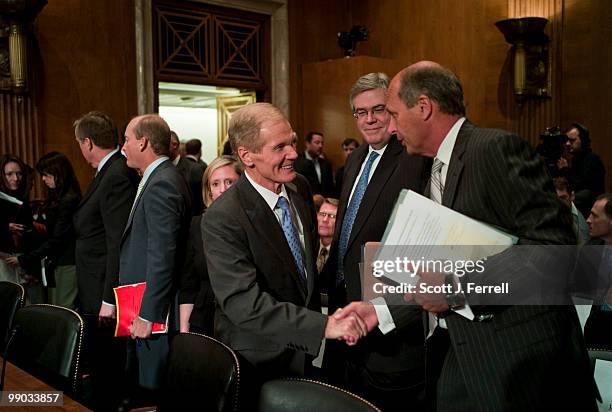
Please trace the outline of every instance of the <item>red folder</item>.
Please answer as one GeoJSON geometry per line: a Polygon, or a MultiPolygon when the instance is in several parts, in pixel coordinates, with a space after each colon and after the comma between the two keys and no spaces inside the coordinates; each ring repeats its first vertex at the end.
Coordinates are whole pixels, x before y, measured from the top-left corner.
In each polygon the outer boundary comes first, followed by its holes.
{"type": "MultiPolygon", "coordinates": [[[[139,316],[142,300],[146,286],[146,282],[136,284],[126,285],[114,288],[114,292],[116,301],[117,315],[117,322],[115,332],[115,337],[124,336],[130,336],[129,327],[134,319],[139,316]]],[[[167,333],[168,318],[165,323],[153,323],[152,328],[152,333],[167,333]]]]}

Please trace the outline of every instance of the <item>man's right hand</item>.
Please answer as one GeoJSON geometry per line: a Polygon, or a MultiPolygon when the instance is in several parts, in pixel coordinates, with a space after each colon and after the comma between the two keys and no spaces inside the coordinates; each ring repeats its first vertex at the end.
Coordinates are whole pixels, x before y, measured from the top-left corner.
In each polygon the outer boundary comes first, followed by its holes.
{"type": "Polygon", "coordinates": [[[350,346],[355,345],[358,341],[361,338],[367,334],[367,328],[366,324],[360,316],[355,313],[352,313],[338,320],[335,316],[329,316],[325,330],[325,338],[343,340],[350,346]]]}
{"type": "Polygon", "coordinates": [[[114,323],[114,319],[116,319],[116,307],[112,305],[105,304],[103,303],[100,308],[98,320],[100,325],[114,323]]]}

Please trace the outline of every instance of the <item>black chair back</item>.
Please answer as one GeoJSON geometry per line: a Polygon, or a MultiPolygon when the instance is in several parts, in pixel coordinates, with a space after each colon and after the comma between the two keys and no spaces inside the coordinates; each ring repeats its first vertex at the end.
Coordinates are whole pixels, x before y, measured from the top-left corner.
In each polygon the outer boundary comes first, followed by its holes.
{"type": "Polygon", "coordinates": [[[0,353],[4,353],[5,346],[11,330],[16,311],[23,306],[24,302],[25,291],[23,287],[16,283],[5,281],[0,281],[0,353]]]}
{"type": "Polygon", "coordinates": [[[288,378],[269,381],[263,384],[260,395],[258,410],[262,412],[338,412],[342,411],[361,412],[367,412],[380,411],[376,406],[364,399],[350,392],[318,381],[294,378],[288,378]]]}
{"type": "Polygon", "coordinates": [[[181,333],[173,338],[170,350],[166,383],[163,393],[159,410],[168,410],[237,411],[239,406],[239,393],[241,381],[240,368],[237,356],[228,346],[219,341],[208,336],[194,333],[181,333]]]}
{"type": "Polygon", "coordinates": [[[83,337],[84,323],[79,314],[72,310],[62,307],[44,304],[37,304],[24,307],[18,310],[15,316],[14,323],[17,332],[8,352],[8,360],[12,363],[57,389],[70,393],[76,397],[79,393],[81,380],[79,368],[83,337]]]}

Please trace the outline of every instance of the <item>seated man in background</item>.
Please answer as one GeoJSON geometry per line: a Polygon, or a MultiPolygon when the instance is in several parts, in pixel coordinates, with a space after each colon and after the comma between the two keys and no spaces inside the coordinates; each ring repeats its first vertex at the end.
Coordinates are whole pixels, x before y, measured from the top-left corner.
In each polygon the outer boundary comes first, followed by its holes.
{"type": "Polygon", "coordinates": [[[558,199],[566,206],[571,209],[573,224],[573,230],[577,240],[577,245],[582,245],[586,243],[590,240],[589,229],[585,219],[576,207],[574,203],[575,193],[569,181],[564,177],[555,177],[553,181],[558,199]]]}
{"type": "Polygon", "coordinates": [[[325,198],[317,213],[318,231],[320,243],[317,260],[317,270],[320,275],[329,255],[329,252],[333,238],[335,224],[336,220],[337,210],[339,202],[338,199],[330,198],[325,198]]]}
{"type": "Polygon", "coordinates": [[[597,283],[590,282],[589,291],[594,299],[592,308],[584,330],[585,340],[589,347],[612,349],[612,293],[610,289],[612,274],[612,194],[606,193],[599,196],[594,203],[587,221],[592,239],[589,245],[604,245],[587,247],[581,250],[580,257],[577,268],[577,277],[589,279],[593,273],[598,272],[597,283]]]}

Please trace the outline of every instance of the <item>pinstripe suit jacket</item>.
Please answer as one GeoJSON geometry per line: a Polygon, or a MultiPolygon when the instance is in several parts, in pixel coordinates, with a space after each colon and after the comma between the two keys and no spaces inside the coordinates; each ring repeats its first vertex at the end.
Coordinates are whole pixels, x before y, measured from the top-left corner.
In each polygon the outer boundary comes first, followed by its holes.
{"type": "MultiPolygon", "coordinates": [[[[452,347],[455,353],[469,394],[483,410],[550,410],[555,407],[574,410],[590,410],[595,408],[593,386],[582,336],[574,306],[512,306],[498,309],[491,319],[485,322],[470,321],[454,313],[446,318],[452,347]]],[[[570,225],[564,224],[566,213],[555,197],[543,162],[525,141],[502,130],[480,129],[466,121],[459,132],[448,169],[442,204],[480,221],[503,228],[519,237],[519,244],[574,244],[574,239],[570,225]]],[[[527,266],[515,261],[516,266],[508,269],[505,276],[518,276],[528,271],[527,266]]]]}

